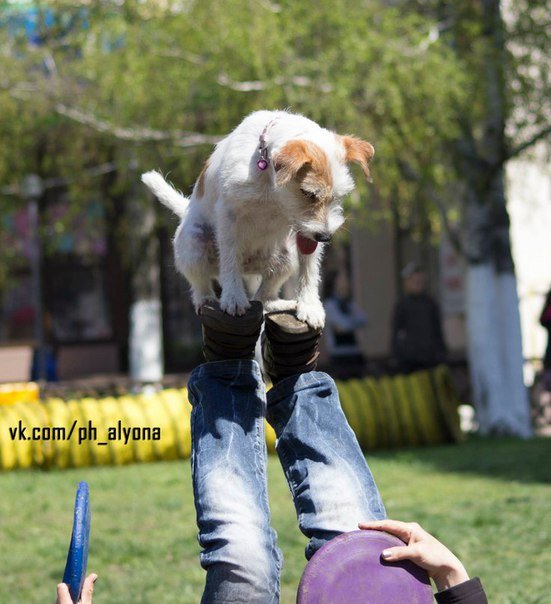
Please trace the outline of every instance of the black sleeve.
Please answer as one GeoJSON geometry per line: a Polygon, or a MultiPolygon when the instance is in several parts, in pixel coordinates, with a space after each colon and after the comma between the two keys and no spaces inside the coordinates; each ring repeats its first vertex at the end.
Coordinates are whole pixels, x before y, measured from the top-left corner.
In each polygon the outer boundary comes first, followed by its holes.
{"type": "Polygon", "coordinates": [[[540,324],[547,329],[551,329],[551,320],[549,316],[549,313],[551,309],[551,290],[547,295],[546,300],[541,313],[540,320],[540,324]]]}
{"type": "Polygon", "coordinates": [[[487,598],[480,580],[477,576],[460,584],[435,594],[438,604],[488,604],[487,598]]]}
{"type": "Polygon", "coordinates": [[[403,322],[403,308],[402,300],[399,300],[396,304],[394,310],[392,324],[392,334],[391,351],[394,358],[398,358],[399,354],[398,350],[399,350],[398,334],[402,328],[403,322]]]}

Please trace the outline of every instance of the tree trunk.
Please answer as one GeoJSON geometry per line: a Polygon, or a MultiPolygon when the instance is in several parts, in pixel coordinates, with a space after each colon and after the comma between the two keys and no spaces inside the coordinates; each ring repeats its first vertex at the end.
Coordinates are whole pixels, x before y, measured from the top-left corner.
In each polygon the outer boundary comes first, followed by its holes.
{"type": "Polygon", "coordinates": [[[475,140],[472,127],[467,123],[463,129],[466,134],[458,147],[467,188],[464,209],[464,248],[468,262],[467,289],[467,322],[469,361],[474,401],[481,433],[511,435],[526,437],[531,435],[528,395],[523,382],[523,359],[519,308],[515,273],[511,250],[503,170],[507,155],[505,134],[506,112],[504,76],[505,56],[505,33],[499,0],[482,0],[483,37],[486,41],[481,52],[485,90],[482,115],[478,125],[479,139],[475,140]]]}
{"type": "Polygon", "coordinates": [[[469,363],[474,402],[481,434],[499,434],[529,437],[531,433],[528,399],[522,372],[523,364],[518,300],[514,273],[508,272],[498,273],[491,262],[469,265],[467,271],[467,320],[469,363]]]}
{"type": "Polygon", "coordinates": [[[136,197],[130,201],[128,208],[128,231],[127,236],[131,249],[130,261],[131,265],[132,299],[130,310],[129,356],[129,372],[132,379],[143,382],[157,382],[162,379],[164,370],[163,365],[162,321],[160,292],[159,247],[155,234],[156,218],[153,204],[149,200],[145,202],[136,197]]]}
{"type": "Polygon", "coordinates": [[[467,206],[465,230],[465,249],[469,263],[467,271],[467,323],[469,362],[474,402],[481,433],[529,437],[531,433],[528,396],[523,381],[523,362],[521,332],[516,280],[511,252],[509,233],[509,220],[506,208],[503,176],[500,170],[484,190],[472,192],[467,206]]]}

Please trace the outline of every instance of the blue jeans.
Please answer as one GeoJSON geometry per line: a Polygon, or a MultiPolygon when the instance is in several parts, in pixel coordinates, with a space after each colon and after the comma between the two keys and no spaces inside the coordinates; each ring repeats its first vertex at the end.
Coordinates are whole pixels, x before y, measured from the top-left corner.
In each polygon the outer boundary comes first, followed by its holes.
{"type": "Polygon", "coordinates": [[[266,394],[259,366],[255,361],[228,360],[208,363],[197,367],[191,375],[188,386],[192,412],[192,474],[202,565],[207,574],[202,603],[279,603],[279,578],[283,558],[276,542],[277,535],[271,527],[267,490],[267,454],[264,430],[264,418],[272,425],[277,435],[276,449],[293,497],[300,529],[309,539],[305,554],[308,559],[326,542],[340,533],[357,529],[358,521],[385,518],[385,510],[377,488],[357,441],[342,412],[335,383],[326,373],[312,372],[290,377],[278,383],[266,394]]]}

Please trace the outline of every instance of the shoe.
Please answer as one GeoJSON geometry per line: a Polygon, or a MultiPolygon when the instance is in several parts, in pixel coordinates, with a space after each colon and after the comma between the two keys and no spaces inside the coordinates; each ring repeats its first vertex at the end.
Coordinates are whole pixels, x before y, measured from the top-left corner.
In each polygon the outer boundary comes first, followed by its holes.
{"type": "Polygon", "coordinates": [[[304,322],[297,319],[295,311],[278,311],[265,314],[265,328],[262,337],[262,353],[264,369],[274,384],[287,377],[315,370],[319,354],[318,344],[322,329],[314,329],[304,322]]]}
{"type": "Polygon", "coordinates": [[[200,309],[200,316],[202,324],[203,342],[203,355],[207,362],[233,359],[242,360],[250,360],[254,358],[256,345],[260,332],[263,320],[263,310],[262,303],[258,301],[251,301],[251,306],[243,316],[232,316],[221,310],[218,302],[212,301],[202,305],[200,309]]]}

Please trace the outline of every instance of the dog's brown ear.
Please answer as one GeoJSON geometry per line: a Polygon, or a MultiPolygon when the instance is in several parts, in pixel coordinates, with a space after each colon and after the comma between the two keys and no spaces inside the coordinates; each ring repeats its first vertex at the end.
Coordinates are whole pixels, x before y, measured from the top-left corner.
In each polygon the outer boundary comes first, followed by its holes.
{"type": "Polygon", "coordinates": [[[348,162],[354,162],[360,165],[369,183],[372,181],[369,169],[369,164],[375,152],[374,147],[368,142],[353,136],[346,135],[340,138],[345,150],[345,160],[348,162]]]}
{"type": "Polygon", "coordinates": [[[276,174],[276,184],[280,186],[284,185],[292,179],[297,177],[301,171],[310,167],[317,172],[321,173],[326,172],[329,174],[329,167],[327,158],[325,154],[319,146],[309,141],[301,140],[292,140],[287,143],[274,155],[273,160],[274,169],[276,174]]]}

